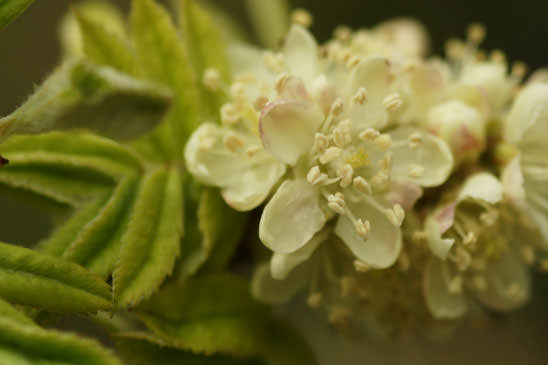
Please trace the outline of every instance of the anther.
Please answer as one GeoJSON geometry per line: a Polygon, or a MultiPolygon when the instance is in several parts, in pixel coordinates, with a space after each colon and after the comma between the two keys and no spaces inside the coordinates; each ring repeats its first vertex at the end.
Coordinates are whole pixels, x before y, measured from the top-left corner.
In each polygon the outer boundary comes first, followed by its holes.
{"type": "Polygon", "coordinates": [[[328,196],[328,207],[336,213],[339,214],[345,214],[345,203],[344,196],[342,193],[338,192],[336,194],[332,194],[328,196]]]}
{"type": "Polygon", "coordinates": [[[350,144],[352,142],[351,131],[351,120],[343,120],[335,127],[332,134],[334,143],[339,147],[343,147],[350,144]]]}
{"type": "Polygon", "coordinates": [[[467,32],[467,36],[468,40],[477,45],[481,43],[484,40],[486,33],[485,27],[482,24],[478,23],[473,23],[468,27],[467,32]]]}
{"type": "Polygon", "coordinates": [[[405,217],[405,212],[402,207],[398,204],[395,204],[392,209],[388,209],[385,211],[387,217],[394,226],[401,226],[405,217]]]}
{"type": "Polygon", "coordinates": [[[331,113],[335,116],[337,116],[341,114],[343,110],[343,101],[340,97],[336,99],[335,100],[331,106],[331,113]]]}
{"type": "Polygon", "coordinates": [[[320,168],[317,166],[313,166],[309,171],[307,175],[307,180],[310,184],[314,185],[318,185],[321,184],[327,180],[328,176],[327,174],[323,173],[321,173],[320,168]]]}
{"type": "Polygon", "coordinates": [[[394,111],[398,109],[403,105],[403,101],[398,93],[394,93],[385,97],[383,100],[383,105],[387,111],[394,111]]]}
{"type": "Polygon", "coordinates": [[[413,149],[417,148],[421,144],[423,140],[423,136],[422,134],[418,132],[413,132],[408,138],[409,144],[411,149],[413,149]]]}
{"type": "Polygon", "coordinates": [[[326,164],[336,159],[341,155],[342,151],[340,148],[336,147],[330,147],[325,150],[325,152],[321,155],[319,160],[321,164],[326,164]]]}
{"type": "Polygon", "coordinates": [[[421,166],[416,164],[412,164],[408,166],[408,177],[413,178],[421,178],[424,174],[425,169],[421,166]]]}
{"type": "Polygon", "coordinates": [[[392,140],[391,139],[390,135],[386,134],[381,134],[376,138],[375,139],[375,143],[380,150],[384,150],[388,149],[391,145],[392,140]]]}
{"type": "Polygon", "coordinates": [[[262,95],[259,95],[255,100],[253,105],[255,110],[258,111],[262,111],[265,107],[268,102],[268,98],[266,96],[262,95]]]}
{"type": "Polygon", "coordinates": [[[244,140],[240,137],[238,136],[234,133],[229,131],[225,135],[223,139],[223,142],[226,148],[233,153],[236,152],[242,148],[244,144],[244,140]]]}
{"type": "Polygon", "coordinates": [[[354,224],[357,232],[362,238],[366,239],[368,238],[371,227],[370,221],[366,220],[365,222],[360,219],[357,219],[354,224]]]}
{"type": "Polygon", "coordinates": [[[228,126],[233,126],[239,121],[240,117],[239,113],[237,109],[234,105],[230,103],[227,103],[222,106],[220,111],[221,119],[222,124],[228,126]]]}
{"type": "Polygon", "coordinates": [[[322,294],[318,292],[317,292],[309,295],[307,299],[307,304],[312,308],[318,308],[321,303],[322,299],[322,294]]]}
{"type": "Polygon", "coordinates": [[[366,103],[367,101],[367,91],[365,87],[359,87],[357,91],[352,98],[352,103],[362,105],[366,103]]]}
{"type": "Polygon", "coordinates": [[[327,148],[329,144],[329,141],[326,135],[320,133],[316,133],[313,148],[316,153],[323,153],[327,148]]]}
{"type": "Polygon", "coordinates": [[[372,191],[370,184],[362,177],[358,176],[353,179],[353,187],[355,190],[367,195],[371,195],[372,191]]]}
{"type": "Polygon", "coordinates": [[[300,25],[304,27],[309,27],[311,26],[313,22],[313,18],[311,14],[307,10],[300,8],[294,10],[291,15],[291,19],[293,23],[300,25]]]}
{"type": "Polygon", "coordinates": [[[340,168],[337,172],[337,176],[341,178],[340,182],[340,186],[344,188],[349,186],[352,182],[352,181],[354,170],[351,165],[347,164],[344,165],[344,166],[340,168]]]}
{"type": "Polygon", "coordinates": [[[202,81],[205,87],[212,91],[216,91],[219,87],[221,82],[221,78],[218,70],[213,68],[209,68],[204,71],[202,81]]]}
{"type": "Polygon", "coordinates": [[[258,146],[251,146],[246,149],[246,153],[249,158],[253,157],[260,151],[260,147],[258,146]]]}
{"type": "Polygon", "coordinates": [[[368,128],[361,132],[359,136],[361,140],[366,141],[371,141],[375,140],[380,136],[380,132],[375,129],[371,128],[368,128]]]}
{"type": "Polygon", "coordinates": [[[280,94],[282,93],[286,83],[288,81],[289,77],[289,75],[285,73],[281,73],[283,74],[278,75],[275,81],[275,88],[279,95],[280,94]]]}
{"type": "Polygon", "coordinates": [[[363,262],[359,260],[354,260],[353,263],[354,268],[357,272],[361,273],[365,273],[369,271],[371,268],[370,266],[363,262]]]}
{"type": "Polygon", "coordinates": [[[335,38],[339,40],[344,42],[350,40],[352,35],[352,31],[351,30],[348,26],[340,25],[341,26],[337,26],[334,32],[334,34],[335,38]]]}

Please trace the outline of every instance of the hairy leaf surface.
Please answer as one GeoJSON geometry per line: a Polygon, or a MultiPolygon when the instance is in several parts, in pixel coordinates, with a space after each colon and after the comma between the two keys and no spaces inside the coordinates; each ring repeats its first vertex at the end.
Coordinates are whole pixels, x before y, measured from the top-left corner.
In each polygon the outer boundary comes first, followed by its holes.
{"type": "Polygon", "coordinates": [[[0,0],[0,30],[3,28],[13,20],[19,15],[26,10],[26,8],[35,0],[0,0]]]}
{"type": "Polygon", "coordinates": [[[136,137],[148,131],[161,121],[170,105],[170,94],[166,89],[150,83],[135,79],[111,68],[98,66],[86,60],[68,60],[52,74],[21,107],[8,116],[0,119],[0,141],[13,134],[37,134],[53,130],[85,128],[101,132],[107,136],[124,139],[136,137]]]}
{"type": "Polygon", "coordinates": [[[0,296],[14,303],[23,304],[53,311],[66,312],[91,312],[99,310],[107,310],[111,307],[110,300],[110,287],[102,280],[80,266],[62,259],[25,248],[0,242],[0,296]]]}
{"type": "Polygon", "coordinates": [[[133,305],[152,294],[172,271],[176,259],[179,255],[180,249],[179,241],[182,234],[183,210],[183,201],[180,175],[177,169],[159,169],[143,177],[127,229],[122,237],[122,245],[119,261],[113,275],[114,284],[114,298],[119,307],[125,307],[133,305]]]}

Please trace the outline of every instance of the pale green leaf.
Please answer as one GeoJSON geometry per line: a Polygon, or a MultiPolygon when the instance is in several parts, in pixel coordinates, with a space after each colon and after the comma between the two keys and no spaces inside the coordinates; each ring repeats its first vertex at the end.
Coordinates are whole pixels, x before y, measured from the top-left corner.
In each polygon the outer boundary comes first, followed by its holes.
{"type": "Polygon", "coordinates": [[[180,247],[179,243],[182,233],[183,209],[182,186],[179,171],[175,169],[168,170],[160,169],[145,176],[138,191],[133,211],[127,229],[122,237],[122,245],[119,261],[113,275],[114,297],[118,306],[123,307],[134,305],[143,299],[151,295],[160,285],[167,275],[171,273],[176,259],[179,255],[180,247]]]}
{"type": "Polygon", "coordinates": [[[170,93],[165,89],[150,83],[132,78],[111,68],[96,65],[86,60],[72,60],[66,62],[53,73],[21,107],[8,116],[0,119],[0,141],[13,134],[38,134],[53,130],[85,128],[100,132],[111,137],[122,138],[134,138],[148,131],[161,121],[170,104],[170,93]]]}
{"type": "Polygon", "coordinates": [[[168,346],[165,342],[151,335],[143,333],[124,333],[114,337],[118,351],[120,355],[128,365],[140,365],[161,364],[166,365],[170,364],[207,365],[258,365],[264,363],[256,360],[239,359],[217,355],[209,356],[200,355],[168,346]]]}
{"type": "Polygon", "coordinates": [[[0,30],[3,28],[13,20],[19,15],[26,10],[26,8],[35,0],[0,0],[0,30]]]}
{"type": "Polygon", "coordinates": [[[167,11],[153,0],[133,0],[130,18],[134,45],[140,65],[144,72],[146,78],[169,87],[173,92],[174,96],[173,105],[167,119],[156,132],[160,142],[155,144],[168,151],[164,154],[179,157],[183,143],[200,121],[198,117],[200,109],[195,77],[192,72],[184,47],[177,30],[173,24],[167,11]]]}
{"type": "Polygon", "coordinates": [[[84,54],[93,61],[99,64],[110,66],[116,69],[131,75],[137,75],[138,69],[134,52],[127,39],[123,38],[118,34],[105,27],[102,20],[96,19],[85,12],[75,10],[75,15],[78,22],[82,39],[82,46],[84,54]]]}
{"type": "Polygon", "coordinates": [[[100,346],[97,342],[69,333],[64,333],[53,330],[46,330],[32,324],[24,323],[5,317],[0,316],[0,364],[10,365],[121,365],[120,361],[116,359],[110,351],[100,346]]]}
{"type": "Polygon", "coordinates": [[[128,224],[138,179],[136,175],[129,175],[122,180],[116,189],[114,189],[109,199],[100,210],[94,219],[89,222],[79,233],[77,237],[72,242],[70,247],[64,252],[63,257],[79,264],[87,268],[102,277],[107,277],[112,271],[119,256],[123,236],[128,224]]]}
{"type": "Polygon", "coordinates": [[[280,43],[289,28],[289,5],[287,0],[271,0],[265,1],[249,0],[245,0],[250,19],[256,34],[263,45],[271,49],[275,49],[279,48],[280,43]]]}
{"type": "Polygon", "coordinates": [[[23,304],[48,310],[63,312],[91,312],[99,310],[106,310],[110,308],[110,287],[103,281],[80,266],[62,259],[25,248],[0,242],[0,296],[14,303],[23,304]]]}

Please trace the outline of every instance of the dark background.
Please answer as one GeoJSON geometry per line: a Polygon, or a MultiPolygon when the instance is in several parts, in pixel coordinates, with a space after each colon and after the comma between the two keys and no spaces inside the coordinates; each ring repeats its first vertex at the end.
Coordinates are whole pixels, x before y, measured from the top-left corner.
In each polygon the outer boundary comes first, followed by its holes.
{"type": "MultiPolygon", "coordinates": [[[[311,30],[321,40],[327,40],[336,25],[345,24],[355,28],[372,26],[381,21],[395,16],[411,16],[421,21],[430,31],[433,54],[441,54],[445,39],[452,37],[462,37],[468,24],[479,21],[487,26],[487,39],[484,45],[486,49],[503,49],[510,61],[523,60],[533,69],[548,65],[548,1],[522,0],[515,1],[475,0],[448,1],[436,0],[407,1],[403,0],[366,1],[360,0],[293,0],[293,6],[308,8],[316,18],[311,30]]],[[[463,364],[548,364],[548,349],[545,344],[548,339],[548,277],[539,275],[535,278],[533,299],[530,305],[510,315],[496,328],[470,331],[464,328],[448,341],[435,345],[412,339],[401,339],[394,342],[347,343],[330,336],[322,326],[323,320],[307,314],[293,316],[301,324],[325,364],[345,363],[350,364],[463,364]]],[[[0,116],[10,113],[52,69],[58,63],[60,50],[57,38],[57,23],[73,1],[63,0],[38,0],[20,17],[0,33],[0,116]]],[[[0,196],[0,241],[23,244],[29,244],[44,234],[52,225],[31,206],[17,204],[4,196],[0,196]]],[[[241,0],[218,0],[214,1],[234,14],[244,26],[248,26],[241,0]]],[[[118,4],[127,9],[129,0],[118,0],[118,4]]]]}

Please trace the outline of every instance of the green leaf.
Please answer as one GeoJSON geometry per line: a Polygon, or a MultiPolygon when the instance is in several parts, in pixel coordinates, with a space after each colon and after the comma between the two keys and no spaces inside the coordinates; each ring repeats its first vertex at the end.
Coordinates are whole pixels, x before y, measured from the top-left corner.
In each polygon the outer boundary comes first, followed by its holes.
{"type": "MultiPolygon", "coordinates": [[[[221,82],[227,82],[230,78],[226,47],[218,26],[206,11],[198,6],[194,0],[178,0],[177,3],[179,9],[178,13],[182,36],[194,73],[200,81],[208,68],[212,68],[218,71],[221,78],[221,82]]],[[[201,113],[204,118],[216,118],[222,101],[218,94],[206,89],[201,82],[199,86],[201,97],[201,113]]]]}
{"type": "Polygon", "coordinates": [[[163,88],[150,83],[134,79],[111,68],[97,66],[87,60],[72,60],[66,62],[52,74],[22,106],[10,115],[0,119],[0,141],[13,134],[37,134],[53,130],[83,128],[91,129],[116,138],[134,138],[148,131],[161,121],[170,104],[170,93],[163,88]]]}
{"type": "Polygon", "coordinates": [[[216,274],[201,278],[191,279],[185,282],[172,285],[165,287],[148,302],[144,303],[139,309],[142,313],[141,317],[147,325],[151,329],[162,339],[183,349],[189,350],[195,353],[211,354],[216,353],[235,354],[241,356],[253,356],[258,354],[259,347],[266,342],[265,334],[263,328],[266,313],[264,307],[250,298],[247,282],[233,276],[216,274]]]}
{"type": "Polygon", "coordinates": [[[112,271],[119,256],[123,235],[129,222],[130,214],[137,185],[138,179],[136,175],[129,175],[122,180],[118,186],[112,193],[108,200],[93,219],[79,232],[78,237],[73,240],[71,246],[64,252],[63,257],[79,264],[87,268],[102,277],[106,278],[112,271]]]}
{"type": "Polygon", "coordinates": [[[26,8],[35,0],[0,0],[0,30],[3,29],[7,25],[19,15],[26,10],[26,8]]]}
{"type": "Polygon", "coordinates": [[[179,171],[175,169],[159,169],[145,176],[138,191],[134,208],[127,229],[122,238],[122,244],[119,262],[113,274],[113,281],[114,299],[118,306],[123,307],[134,305],[152,294],[160,285],[167,275],[171,273],[176,259],[180,252],[179,240],[182,234],[183,208],[182,188],[179,171]]]}
{"type": "Polygon", "coordinates": [[[166,121],[157,132],[161,142],[156,144],[162,146],[167,149],[166,155],[179,157],[183,143],[200,121],[199,117],[199,102],[195,79],[178,32],[165,9],[152,0],[133,0],[130,18],[134,44],[138,59],[146,77],[151,80],[162,84],[170,88],[175,96],[172,108],[166,121]]]}
{"type": "Polygon", "coordinates": [[[277,365],[296,364],[303,365],[316,363],[308,348],[296,333],[278,319],[272,317],[266,307],[254,301],[250,296],[248,282],[234,275],[223,273],[191,278],[184,282],[174,283],[167,286],[138,308],[140,318],[165,344],[198,354],[220,354],[252,358],[261,357],[265,359],[267,364],[277,365]]]}
{"type": "Polygon", "coordinates": [[[0,297],[0,318],[8,318],[16,322],[29,325],[35,325],[35,323],[22,312],[18,310],[2,299],[0,297]]]}
{"type": "Polygon", "coordinates": [[[206,356],[194,354],[190,352],[170,347],[164,342],[159,339],[147,334],[141,333],[127,333],[114,336],[118,352],[128,365],[142,365],[159,364],[166,365],[170,364],[207,365],[258,365],[263,363],[256,360],[243,359],[239,359],[217,355],[211,356],[206,356]]]}
{"type": "Polygon", "coordinates": [[[103,281],[80,266],[62,259],[28,249],[0,242],[0,296],[14,303],[27,305],[53,311],[66,312],[79,312],[83,313],[110,309],[110,287],[103,281]]]}
{"type": "Polygon", "coordinates": [[[28,190],[65,204],[76,205],[92,197],[104,194],[111,190],[118,179],[125,174],[141,170],[142,166],[136,155],[126,148],[111,140],[89,134],[81,133],[55,132],[36,136],[16,136],[10,139],[0,146],[0,151],[12,162],[0,171],[0,183],[17,188],[28,190]]]}
{"type": "Polygon", "coordinates": [[[106,194],[82,205],[64,224],[60,226],[45,240],[39,244],[40,249],[45,253],[56,256],[61,256],[66,252],[72,243],[76,240],[80,233],[99,213],[107,201],[108,195],[106,194]]]}
{"type": "Polygon", "coordinates": [[[271,0],[267,1],[247,0],[245,2],[254,30],[262,44],[268,48],[273,49],[279,48],[280,41],[283,39],[289,27],[289,5],[287,0],[271,0]]]}
{"type": "Polygon", "coordinates": [[[239,242],[240,242],[246,226],[247,216],[245,213],[238,212],[232,209],[225,203],[217,189],[209,188],[204,188],[200,201],[198,212],[199,227],[203,237],[203,246],[208,248],[211,253],[201,271],[215,271],[224,269],[228,263],[235,251],[239,242]]]}
{"type": "MultiPolygon", "coordinates": [[[[185,236],[181,242],[181,256],[176,269],[176,276],[179,280],[183,280],[194,274],[199,270],[210,272],[224,269],[233,255],[243,235],[247,220],[247,214],[235,211],[227,206],[217,189],[206,187],[198,187],[199,191],[194,192],[187,189],[185,209],[185,236]],[[199,202],[195,201],[195,195],[199,195],[199,202]]],[[[188,183],[184,186],[191,190],[192,183],[188,183]]]]}
{"type": "Polygon", "coordinates": [[[134,52],[131,48],[127,40],[121,37],[116,33],[105,27],[100,20],[85,12],[75,10],[75,15],[81,32],[84,53],[87,57],[98,64],[109,66],[131,75],[137,75],[138,69],[134,52]]]}
{"type": "Polygon", "coordinates": [[[73,334],[43,329],[35,325],[14,320],[9,317],[0,316],[0,363],[8,365],[69,365],[73,364],[86,365],[121,365],[120,361],[116,359],[110,351],[103,348],[95,341],[79,337],[73,334]]]}

